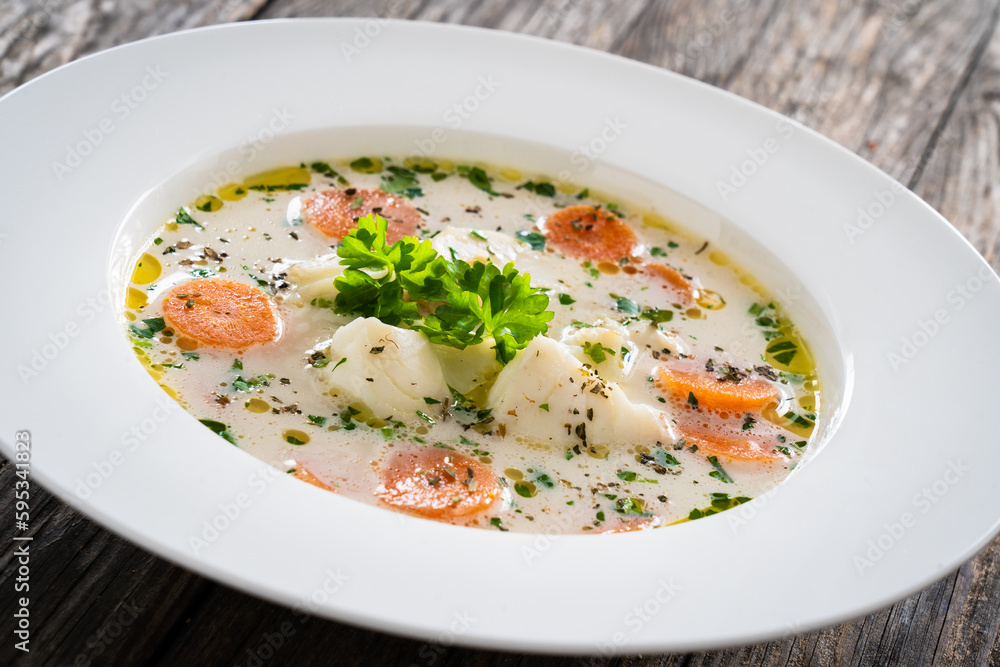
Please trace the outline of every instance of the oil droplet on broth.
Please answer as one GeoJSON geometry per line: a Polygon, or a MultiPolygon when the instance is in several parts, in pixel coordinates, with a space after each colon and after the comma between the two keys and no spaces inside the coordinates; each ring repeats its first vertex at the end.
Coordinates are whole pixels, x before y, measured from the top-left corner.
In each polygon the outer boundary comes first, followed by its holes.
{"type": "Polygon", "coordinates": [[[425,158],[420,158],[413,157],[405,159],[403,166],[419,173],[433,173],[437,168],[437,164],[432,160],[425,158]]]}
{"type": "Polygon", "coordinates": [[[378,158],[361,157],[349,164],[351,169],[360,173],[373,174],[381,172],[383,168],[382,160],[378,158]]]}
{"type": "Polygon", "coordinates": [[[223,201],[218,197],[210,195],[203,195],[194,200],[194,207],[199,210],[205,212],[213,212],[217,211],[223,207],[223,201]]]}
{"type": "Polygon", "coordinates": [[[699,289],[697,294],[696,301],[701,307],[710,310],[718,310],[725,307],[726,303],[723,297],[718,293],[712,290],[706,289],[699,289]]]}
{"type": "Polygon", "coordinates": [[[270,408],[269,404],[264,400],[257,398],[253,398],[245,402],[245,408],[253,413],[259,413],[257,414],[268,412],[270,408]]]}
{"type": "Polygon", "coordinates": [[[534,497],[538,494],[538,490],[535,484],[529,481],[519,481],[514,484],[514,489],[517,494],[523,497],[534,497]]]}
{"type": "Polygon", "coordinates": [[[146,306],[148,299],[146,293],[133,287],[129,287],[127,291],[126,300],[126,307],[133,310],[140,310],[146,306]]]}
{"type": "Polygon", "coordinates": [[[139,259],[132,274],[131,282],[138,285],[146,285],[151,283],[161,276],[162,268],[160,262],[155,257],[145,252],[139,259]]]}
{"type": "Polygon", "coordinates": [[[237,201],[244,198],[247,194],[247,189],[241,184],[231,183],[220,187],[217,191],[218,196],[223,200],[230,201],[237,201]]]}
{"type": "Polygon", "coordinates": [[[185,351],[193,351],[198,349],[198,343],[193,339],[181,336],[177,339],[176,343],[179,348],[185,351]]]}
{"type": "Polygon", "coordinates": [[[282,435],[284,440],[290,444],[295,445],[303,445],[309,442],[310,438],[308,434],[296,429],[286,429],[282,435]]]}
{"type": "Polygon", "coordinates": [[[289,167],[271,170],[252,175],[245,179],[243,185],[246,189],[277,190],[292,189],[297,186],[305,186],[311,182],[311,174],[307,169],[300,167],[289,167]]]}

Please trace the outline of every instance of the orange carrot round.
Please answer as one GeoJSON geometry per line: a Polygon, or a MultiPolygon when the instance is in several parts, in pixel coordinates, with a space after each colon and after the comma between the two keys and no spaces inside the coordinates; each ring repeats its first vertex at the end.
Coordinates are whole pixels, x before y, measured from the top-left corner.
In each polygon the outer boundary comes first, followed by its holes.
{"type": "Polygon", "coordinates": [[[590,206],[578,205],[562,209],[540,220],[538,225],[546,238],[548,244],[572,258],[595,261],[606,261],[617,262],[623,258],[632,256],[636,253],[639,243],[634,231],[617,216],[609,211],[590,206]]]}
{"type": "Polygon", "coordinates": [[[440,448],[428,447],[397,452],[392,455],[382,468],[380,484],[375,493],[380,500],[396,508],[429,518],[458,518],[486,510],[501,493],[495,473],[478,461],[462,454],[440,448]]]}
{"type": "Polygon", "coordinates": [[[357,226],[357,220],[361,217],[377,214],[387,220],[387,242],[391,244],[407,236],[415,236],[421,219],[420,213],[396,195],[391,195],[379,189],[371,190],[349,188],[342,190],[329,190],[318,192],[303,203],[304,219],[325,235],[340,240],[357,226]]]}
{"type": "Polygon", "coordinates": [[[725,380],[720,382],[715,374],[703,372],[689,372],[672,369],[666,366],[658,366],[656,385],[662,392],[671,394],[679,402],[689,402],[692,394],[699,406],[717,410],[740,412],[758,410],[769,403],[778,401],[779,393],[772,384],[764,380],[747,378],[738,383],[725,380]]]}
{"type": "Polygon", "coordinates": [[[720,456],[731,460],[752,461],[769,461],[782,458],[782,454],[773,447],[768,447],[752,437],[738,436],[730,436],[708,432],[697,432],[691,433],[685,432],[683,436],[688,446],[697,445],[699,453],[720,456]]]}
{"type": "Polygon", "coordinates": [[[319,479],[307,468],[299,464],[296,468],[292,476],[307,483],[322,489],[335,492],[335,488],[319,479]]]}
{"type": "Polygon", "coordinates": [[[695,287],[680,272],[666,265],[658,263],[648,263],[642,265],[643,272],[660,279],[664,282],[663,287],[674,291],[685,305],[691,303],[695,297],[695,287]]]}
{"type": "Polygon", "coordinates": [[[163,304],[163,315],[167,324],[179,334],[196,340],[203,345],[234,349],[240,349],[274,340],[278,334],[278,320],[273,306],[267,295],[259,289],[243,283],[217,278],[192,280],[175,286],[166,293],[163,304]]]}

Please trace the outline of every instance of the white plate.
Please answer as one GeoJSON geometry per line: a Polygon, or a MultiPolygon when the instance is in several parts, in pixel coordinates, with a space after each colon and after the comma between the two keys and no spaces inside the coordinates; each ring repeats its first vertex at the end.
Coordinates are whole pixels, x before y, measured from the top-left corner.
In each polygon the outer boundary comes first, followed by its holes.
{"type": "MultiPolygon", "coordinates": [[[[430,24],[356,20],[306,20],[225,26],[170,35],[103,52],[47,74],[0,100],[0,198],[5,208],[0,254],[7,281],[0,388],[2,452],[11,458],[16,430],[31,431],[33,475],[59,497],[135,543],[199,573],[265,598],[370,628],[467,645],[560,653],[683,651],[760,641],[844,620],[890,603],[944,576],[986,543],[997,530],[996,475],[1000,460],[993,424],[1000,360],[991,350],[1000,326],[1000,283],[981,258],[939,215],[883,174],[841,147],[763,108],[698,82],[603,53],[505,33],[430,24]],[[495,137],[525,140],[569,155],[587,145],[599,159],[564,163],[575,181],[601,180],[602,163],[628,169],[689,198],[661,195],[663,205],[700,233],[731,249],[767,247],[780,262],[747,259],[795,311],[820,356],[827,400],[839,404],[840,428],[828,420],[824,449],[773,493],[722,515],[662,530],[610,536],[537,537],[447,526],[367,507],[287,478],[267,476],[258,461],[225,444],[167,399],[131,356],[117,320],[122,279],[143,229],[122,223],[140,197],[186,169],[226,168],[211,157],[236,148],[238,169],[262,170],[309,145],[296,132],[370,125],[410,127],[385,137],[423,138],[444,155],[479,149],[514,162],[530,154],[495,137]],[[204,521],[227,526],[197,554],[190,538],[204,536],[204,521]],[[454,104],[478,108],[461,119],[454,104]]],[[[140,206],[175,205],[177,177],[140,206]]]]}

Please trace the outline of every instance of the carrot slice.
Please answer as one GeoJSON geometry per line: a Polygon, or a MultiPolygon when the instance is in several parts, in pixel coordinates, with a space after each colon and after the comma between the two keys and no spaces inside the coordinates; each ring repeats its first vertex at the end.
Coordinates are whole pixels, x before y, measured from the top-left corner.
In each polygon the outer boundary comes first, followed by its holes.
{"type": "Polygon", "coordinates": [[[695,297],[695,289],[691,282],[678,271],[668,266],[658,263],[649,263],[642,266],[642,270],[647,274],[661,279],[664,283],[663,287],[674,290],[685,305],[692,302],[695,297]]]}
{"type": "Polygon", "coordinates": [[[618,262],[622,258],[636,254],[639,242],[633,230],[617,216],[607,210],[583,205],[578,205],[562,209],[540,220],[539,225],[549,245],[558,249],[568,256],[578,259],[618,262]]]}
{"type": "Polygon", "coordinates": [[[292,476],[307,483],[322,489],[335,492],[335,488],[320,480],[305,467],[299,464],[292,476]]]}
{"type": "Polygon", "coordinates": [[[729,436],[706,432],[698,432],[694,433],[683,433],[688,446],[696,445],[700,453],[726,457],[731,460],[752,461],[769,461],[782,458],[782,454],[773,447],[768,448],[753,438],[742,436],[729,436]]]}
{"type": "Polygon", "coordinates": [[[328,190],[317,193],[303,203],[304,219],[326,235],[340,240],[356,227],[358,218],[376,213],[388,221],[387,242],[392,244],[404,237],[416,235],[421,216],[417,210],[404,202],[401,198],[378,189],[370,190],[350,188],[343,190],[328,190]]]}
{"type": "Polygon", "coordinates": [[[779,393],[772,384],[764,380],[748,378],[738,383],[727,381],[719,381],[714,374],[679,371],[665,366],[658,366],[656,387],[666,393],[672,394],[674,398],[682,402],[689,401],[692,393],[699,405],[712,409],[742,412],[759,409],[771,402],[779,400],[779,393]]]}
{"type": "Polygon", "coordinates": [[[163,314],[167,324],[179,334],[192,338],[205,345],[235,349],[240,349],[274,340],[278,334],[278,320],[271,301],[263,291],[247,284],[218,278],[206,278],[182,283],[169,290],[164,297],[163,314]]]}
{"type": "Polygon", "coordinates": [[[495,473],[478,461],[462,454],[439,448],[428,447],[419,449],[397,452],[386,462],[381,473],[381,483],[374,494],[388,505],[425,517],[447,519],[470,515],[487,509],[501,493],[495,473]]]}

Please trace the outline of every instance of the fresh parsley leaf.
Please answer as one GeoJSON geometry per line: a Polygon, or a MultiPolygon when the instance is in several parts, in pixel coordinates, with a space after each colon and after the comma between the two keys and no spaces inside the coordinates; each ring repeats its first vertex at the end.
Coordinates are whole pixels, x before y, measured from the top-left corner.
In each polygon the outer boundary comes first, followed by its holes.
{"type": "Polygon", "coordinates": [[[497,360],[505,364],[535,336],[545,333],[554,314],[548,310],[549,297],[530,285],[530,274],[520,274],[511,262],[501,269],[492,263],[475,262],[471,265],[461,260],[448,261],[435,251],[428,240],[406,237],[389,246],[386,241],[387,221],[378,215],[359,218],[358,227],[344,237],[337,252],[346,271],[334,283],[338,291],[334,303],[335,313],[377,318],[389,325],[408,327],[422,332],[433,342],[461,349],[493,337],[497,360]],[[432,313],[422,316],[417,307],[418,300],[427,303],[442,302],[432,313]]]}

